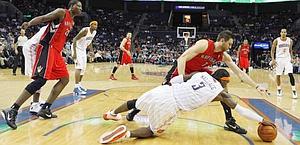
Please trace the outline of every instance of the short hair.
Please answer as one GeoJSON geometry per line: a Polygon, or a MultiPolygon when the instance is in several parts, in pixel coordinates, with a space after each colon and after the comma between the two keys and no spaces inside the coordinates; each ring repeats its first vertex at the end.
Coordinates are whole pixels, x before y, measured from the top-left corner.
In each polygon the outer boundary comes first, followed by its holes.
{"type": "Polygon", "coordinates": [[[227,41],[232,38],[233,38],[233,33],[232,32],[228,30],[225,30],[223,31],[218,34],[217,41],[220,41],[223,37],[225,41],[227,41]]]}
{"type": "Polygon", "coordinates": [[[229,72],[225,69],[219,69],[215,71],[212,75],[212,77],[219,81],[221,81],[221,78],[224,77],[230,77],[230,76],[229,72]]]}
{"type": "Polygon", "coordinates": [[[79,3],[77,2],[81,2],[78,0],[70,0],[68,4],[68,8],[72,7],[73,5],[79,3]]]}

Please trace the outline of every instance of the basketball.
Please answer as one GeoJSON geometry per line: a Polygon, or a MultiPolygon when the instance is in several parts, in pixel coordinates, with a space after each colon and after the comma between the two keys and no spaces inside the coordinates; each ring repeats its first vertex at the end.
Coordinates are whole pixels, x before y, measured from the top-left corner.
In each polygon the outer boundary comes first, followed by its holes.
{"type": "Polygon", "coordinates": [[[265,121],[261,123],[260,124],[257,131],[258,132],[258,136],[265,142],[272,142],[277,136],[277,130],[276,126],[273,123],[269,122],[265,122],[265,121]]]}

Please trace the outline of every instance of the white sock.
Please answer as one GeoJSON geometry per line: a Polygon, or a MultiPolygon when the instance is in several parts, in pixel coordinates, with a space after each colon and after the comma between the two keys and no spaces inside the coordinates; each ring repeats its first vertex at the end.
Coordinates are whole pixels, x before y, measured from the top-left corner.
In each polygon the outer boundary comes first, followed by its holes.
{"type": "Polygon", "coordinates": [[[235,110],[241,115],[247,118],[258,122],[262,122],[263,121],[263,117],[262,117],[256,113],[246,108],[241,106],[240,106],[238,103],[234,109],[235,110]]]}
{"type": "Polygon", "coordinates": [[[131,132],[129,131],[127,131],[125,137],[126,138],[130,138],[131,132]]]}
{"type": "Polygon", "coordinates": [[[281,90],[281,86],[277,86],[277,90],[281,90]]]}
{"type": "Polygon", "coordinates": [[[80,86],[80,84],[75,84],[75,88],[79,88],[80,86]]]}
{"type": "Polygon", "coordinates": [[[296,91],[296,87],[295,86],[291,86],[292,90],[295,91],[296,91]]]}

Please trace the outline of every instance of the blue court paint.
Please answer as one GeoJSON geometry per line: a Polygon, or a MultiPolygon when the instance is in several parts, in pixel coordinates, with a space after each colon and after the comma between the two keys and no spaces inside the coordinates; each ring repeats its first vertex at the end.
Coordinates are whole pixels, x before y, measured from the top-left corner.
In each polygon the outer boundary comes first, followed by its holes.
{"type": "Polygon", "coordinates": [[[292,115],[287,112],[276,106],[264,99],[241,99],[244,101],[248,104],[249,104],[251,108],[252,108],[260,114],[268,118],[272,121],[274,122],[281,132],[282,133],[293,143],[299,143],[300,139],[300,119],[292,115]]]}
{"type": "MultiPolygon", "coordinates": [[[[51,107],[52,110],[55,111],[71,105],[75,103],[89,98],[102,92],[105,92],[102,90],[87,90],[86,98],[83,99],[78,96],[73,96],[73,94],[71,93],[60,97],[56,100],[55,101],[51,107]]],[[[22,108],[17,117],[16,124],[17,122],[18,126],[30,121],[31,120],[37,119],[37,117],[33,116],[29,113],[29,106],[22,108]]],[[[1,116],[0,121],[0,133],[10,130],[10,127],[7,126],[5,121],[1,116]]]]}

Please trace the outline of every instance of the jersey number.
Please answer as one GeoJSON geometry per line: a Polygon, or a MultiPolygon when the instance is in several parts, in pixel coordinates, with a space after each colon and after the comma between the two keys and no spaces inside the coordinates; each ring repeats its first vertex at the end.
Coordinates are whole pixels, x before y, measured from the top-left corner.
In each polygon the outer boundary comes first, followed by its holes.
{"type": "Polygon", "coordinates": [[[197,90],[201,88],[205,87],[205,86],[204,82],[200,82],[200,83],[196,85],[192,85],[193,90],[197,90]]]}

